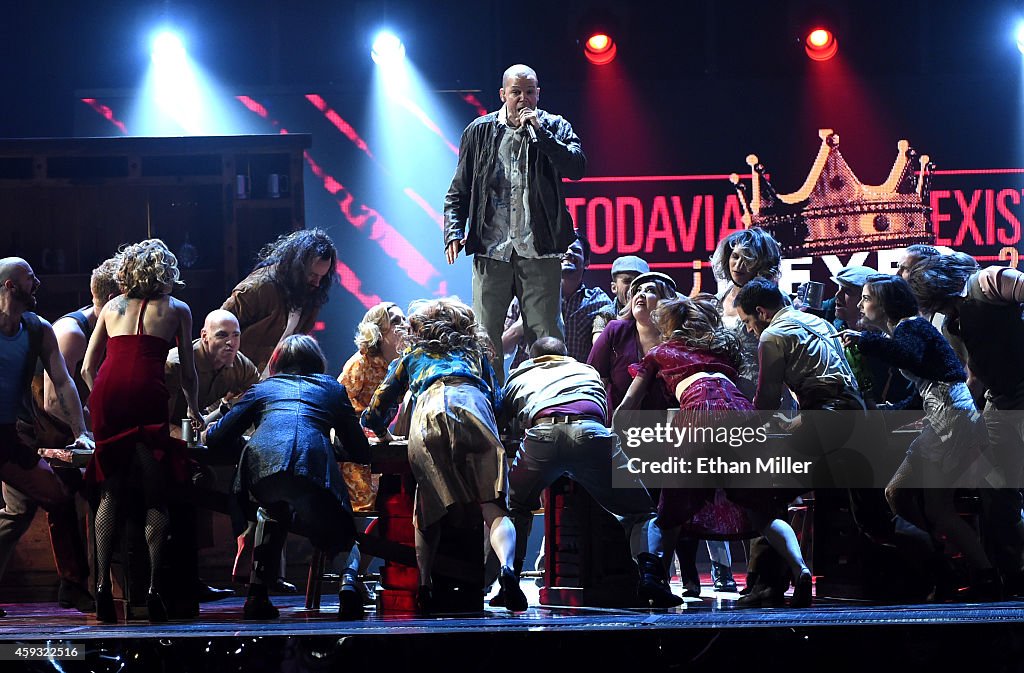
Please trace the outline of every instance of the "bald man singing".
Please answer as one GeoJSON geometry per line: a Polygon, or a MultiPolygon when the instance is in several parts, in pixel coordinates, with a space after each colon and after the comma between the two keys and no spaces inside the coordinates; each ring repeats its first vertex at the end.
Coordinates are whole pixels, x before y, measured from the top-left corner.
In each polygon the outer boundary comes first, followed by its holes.
{"type": "MultiPolygon", "coordinates": [[[[253,362],[239,351],[241,331],[237,318],[229,311],[217,309],[207,315],[200,337],[192,344],[199,384],[199,403],[209,423],[226,413],[231,401],[246,391],[250,386],[259,381],[259,372],[253,362]]],[[[186,416],[187,406],[178,382],[180,364],[178,348],[169,351],[165,369],[167,389],[179,393],[171,396],[169,409],[172,431],[180,436],[180,421],[186,416]]]]}

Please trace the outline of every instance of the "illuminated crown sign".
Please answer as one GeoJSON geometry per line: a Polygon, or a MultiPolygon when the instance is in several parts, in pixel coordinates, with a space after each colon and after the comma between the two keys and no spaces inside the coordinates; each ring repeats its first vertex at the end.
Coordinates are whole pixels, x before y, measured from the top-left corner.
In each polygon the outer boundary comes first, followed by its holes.
{"type": "Polygon", "coordinates": [[[743,220],[746,225],[763,227],[779,242],[784,257],[816,256],[903,247],[917,243],[934,243],[934,236],[930,222],[929,194],[931,174],[934,167],[926,154],[919,157],[920,178],[912,161],[917,155],[906,140],[899,140],[896,160],[886,181],[878,186],[864,185],[858,180],[838,149],[839,136],[830,129],[818,131],[822,143],[807,179],[799,190],[790,194],[779,194],[768,179],[764,167],[754,154],[745,159],[752,169],[752,192],[749,204],[738,175],[732,174],[730,179],[737,191],[743,210],[743,220]]]}

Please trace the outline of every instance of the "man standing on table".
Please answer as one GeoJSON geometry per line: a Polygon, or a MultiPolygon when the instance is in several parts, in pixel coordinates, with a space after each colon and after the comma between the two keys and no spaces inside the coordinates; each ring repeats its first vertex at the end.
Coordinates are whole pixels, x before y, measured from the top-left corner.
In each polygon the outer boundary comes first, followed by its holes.
{"type": "Polygon", "coordinates": [[[501,341],[506,311],[513,297],[518,297],[524,320],[524,331],[528,345],[544,335],[564,339],[564,330],[560,310],[561,256],[575,238],[572,220],[566,208],[562,188],[562,178],[579,179],[585,174],[586,160],[579,139],[566,119],[537,108],[540,88],[535,70],[521,63],[506,69],[498,95],[504,106],[471,122],[462,135],[458,165],[444,204],[446,259],[452,265],[463,248],[473,259],[473,309],[495,347],[495,370],[501,376],[503,355],[501,341]]]}

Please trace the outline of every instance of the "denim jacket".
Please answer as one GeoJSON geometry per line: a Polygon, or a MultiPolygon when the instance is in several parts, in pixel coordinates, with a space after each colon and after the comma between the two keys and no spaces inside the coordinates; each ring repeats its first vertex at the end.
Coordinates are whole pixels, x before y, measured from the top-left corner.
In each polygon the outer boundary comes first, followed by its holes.
{"type": "MultiPolygon", "coordinates": [[[[528,153],[530,224],[533,231],[537,253],[542,255],[562,253],[574,239],[572,221],[564,202],[562,187],[563,176],[576,181],[585,175],[586,159],[579,140],[568,121],[561,117],[538,109],[538,120],[542,127],[537,130],[537,142],[529,146],[528,153]]],[[[472,121],[462,134],[458,164],[444,204],[445,231],[444,246],[454,241],[466,239],[465,253],[469,255],[485,252],[479,234],[479,228],[487,225],[495,208],[490,202],[490,185],[495,175],[499,162],[497,155],[501,139],[501,123],[498,119],[498,112],[493,112],[472,121]]]]}

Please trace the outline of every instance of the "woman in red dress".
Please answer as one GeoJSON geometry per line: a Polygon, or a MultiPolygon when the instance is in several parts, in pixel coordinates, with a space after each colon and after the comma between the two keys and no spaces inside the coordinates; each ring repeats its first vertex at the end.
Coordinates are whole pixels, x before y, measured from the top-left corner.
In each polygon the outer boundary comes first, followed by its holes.
{"type": "MultiPolygon", "coordinates": [[[[146,506],[145,531],[150,560],[150,584],[147,602],[150,621],[166,621],[166,611],[159,593],[159,575],[163,546],[169,527],[166,496],[168,482],[186,480],[186,444],[169,436],[168,395],[164,380],[164,365],[169,349],[176,344],[191,344],[192,317],[189,306],[169,295],[176,284],[180,284],[177,260],[160,239],[150,239],[124,248],[117,280],[125,293],[113,299],[102,309],[83,361],[83,378],[91,388],[90,408],[97,451],[86,470],[86,482],[98,488],[100,497],[95,520],[97,567],[97,619],[104,622],[116,622],[109,571],[118,509],[130,484],[138,488],[146,506]]],[[[197,398],[197,378],[191,348],[181,348],[182,387],[188,404],[188,414],[196,431],[204,426],[197,398]]]]}

